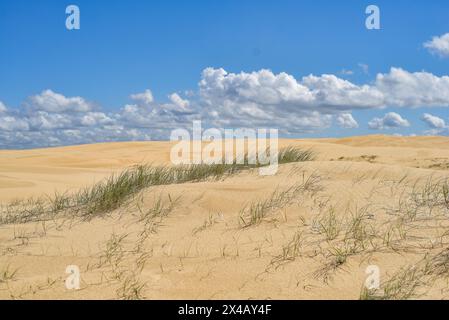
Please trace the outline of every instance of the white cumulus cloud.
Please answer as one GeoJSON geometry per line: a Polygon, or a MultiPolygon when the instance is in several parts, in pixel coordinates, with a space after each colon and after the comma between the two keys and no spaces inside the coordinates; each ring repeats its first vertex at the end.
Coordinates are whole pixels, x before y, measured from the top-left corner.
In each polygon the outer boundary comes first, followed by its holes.
{"type": "Polygon", "coordinates": [[[190,106],[190,102],[187,100],[181,98],[177,93],[174,93],[169,96],[170,101],[176,106],[180,108],[185,110],[190,106]]]}
{"type": "Polygon", "coordinates": [[[438,117],[427,113],[424,113],[421,119],[430,127],[436,129],[442,129],[446,128],[446,124],[444,119],[438,117]]]}
{"type": "Polygon", "coordinates": [[[402,116],[397,113],[393,112],[390,112],[386,114],[381,118],[374,118],[368,123],[369,129],[380,130],[403,127],[409,127],[410,125],[409,121],[403,118],[402,117],[402,116]]]}
{"type": "Polygon", "coordinates": [[[423,46],[428,49],[431,53],[436,54],[442,57],[448,57],[449,55],[449,33],[447,33],[440,36],[434,36],[431,40],[424,43],[423,46]]]}
{"type": "Polygon", "coordinates": [[[412,73],[399,68],[392,68],[388,74],[378,74],[376,79],[375,86],[382,93],[384,97],[383,105],[390,107],[449,107],[449,77],[445,76],[439,77],[427,72],[416,72],[412,73]]]}
{"type": "Polygon", "coordinates": [[[358,128],[359,126],[359,125],[355,119],[353,118],[352,114],[348,113],[344,113],[337,116],[337,122],[339,126],[343,128],[350,129],[358,128]]]}
{"type": "Polygon", "coordinates": [[[23,148],[52,146],[85,143],[133,140],[147,140],[151,138],[150,130],[130,127],[122,121],[121,114],[110,112],[93,111],[93,106],[82,97],[68,97],[50,90],[44,90],[42,93],[28,98],[20,108],[2,108],[0,115],[0,148],[23,148]]]}
{"type": "Polygon", "coordinates": [[[136,101],[147,105],[151,104],[154,100],[151,90],[148,89],[144,91],[145,92],[135,94],[131,94],[130,97],[131,99],[136,101]]]}
{"type": "Polygon", "coordinates": [[[5,113],[7,112],[7,108],[5,104],[2,104],[4,103],[0,101],[0,113],[5,113]]]}
{"type": "Polygon", "coordinates": [[[68,98],[61,94],[56,93],[51,90],[44,90],[41,94],[30,97],[29,102],[32,108],[39,110],[50,112],[86,112],[91,110],[92,106],[81,97],[72,97],[68,98]]]}

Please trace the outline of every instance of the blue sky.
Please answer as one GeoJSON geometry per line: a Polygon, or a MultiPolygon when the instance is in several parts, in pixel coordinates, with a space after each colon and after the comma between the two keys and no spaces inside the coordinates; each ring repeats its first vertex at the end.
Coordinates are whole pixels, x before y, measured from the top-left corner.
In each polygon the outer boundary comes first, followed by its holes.
{"type": "MultiPolygon", "coordinates": [[[[162,108],[171,94],[176,93],[191,105],[190,115],[200,108],[205,108],[198,92],[203,70],[207,68],[222,68],[231,74],[250,73],[269,68],[275,76],[283,71],[300,82],[303,76],[330,74],[356,85],[372,85],[378,73],[388,74],[393,66],[411,73],[424,71],[440,78],[449,74],[449,59],[446,55],[424,48],[424,43],[449,32],[449,3],[445,1],[293,1],[213,0],[179,1],[108,1],[2,0],[0,6],[0,100],[8,110],[8,116],[16,121],[29,116],[30,109],[49,112],[31,98],[48,90],[65,98],[80,97],[89,103],[95,111],[103,113],[112,118],[108,113],[117,113],[128,104],[139,104],[130,100],[130,95],[151,90],[156,106],[145,106],[149,108],[162,108]],[[81,13],[81,29],[69,31],[65,27],[65,7],[70,4],[78,5],[81,13]],[[381,30],[366,30],[365,25],[365,9],[370,3],[380,7],[381,30]]],[[[360,110],[354,105],[343,112],[351,114],[358,124],[358,128],[347,129],[339,127],[335,121],[327,122],[323,130],[306,130],[292,133],[293,136],[341,136],[380,133],[420,134],[430,127],[421,118],[426,112],[448,122],[447,102],[439,96],[434,98],[441,103],[428,106],[403,106],[387,105],[360,110]],[[368,129],[368,122],[377,117],[382,118],[389,112],[395,112],[408,121],[409,125],[376,130],[368,129]]],[[[74,123],[51,128],[34,124],[25,126],[3,127],[0,119],[0,146],[14,147],[45,145],[45,138],[33,144],[29,133],[23,145],[16,130],[34,131],[33,135],[52,130],[80,130],[74,123]]],[[[151,123],[137,125],[122,121],[119,125],[149,131],[147,137],[163,139],[166,134],[161,131],[154,136],[151,123]]],[[[172,119],[163,119],[173,125],[187,121],[175,111],[172,119]]],[[[78,143],[61,139],[47,145],[78,143]]],[[[240,108],[237,102],[243,99],[233,97],[234,108],[240,108]]],[[[339,117],[336,111],[330,111],[331,117],[339,117]]],[[[226,123],[240,125],[241,121],[228,122],[222,119],[226,123]]],[[[249,115],[244,124],[252,124],[249,115]]],[[[255,121],[253,125],[265,125],[260,121],[255,121]]],[[[295,108],[302,109],[302,104],[296,103],[295,108]]],[[[213,99],[219,109],[220,100],[213,99]]],[[[445,127],[437,134],[446,134],[445,127]]],[[[274,107],[283,108],[282,101],[274,107]]],[[[320,113],[320,105],[314,105],[320,113]]],[[[298,119],[305,114],[297,114],[298,119]]]]}

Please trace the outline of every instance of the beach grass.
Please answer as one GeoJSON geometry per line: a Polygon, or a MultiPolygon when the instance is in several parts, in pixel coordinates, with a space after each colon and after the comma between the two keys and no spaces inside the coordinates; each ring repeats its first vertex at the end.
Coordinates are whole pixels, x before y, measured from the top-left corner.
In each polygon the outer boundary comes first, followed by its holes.
{"type": "MultiPolygon", "coordinates": [[[[200,182],[209,179],[215,180],[247,170],[265,166],[259,163],[253,164],[246,163],[240,164],[235,161],[233,163],[207,164],[203,163],[190,165],[166,166],[136,165],[95,184],[72,194],[64,193],[42,198],[32,198],[16,201],[0,207],[0,224],[23,223],[35,221],[42,221],[54,219],[64,213],[69,214],[69,216],[80,217],[88,219],[116,210],[125,204],[141,191],[147,188],[154,186],[200,182]]],[[[294,147],[288,147],[279,151],[278,155],[280,164],[295,162],[312,161],[315,155],[312,150],[304,150],[294,147]]]]}

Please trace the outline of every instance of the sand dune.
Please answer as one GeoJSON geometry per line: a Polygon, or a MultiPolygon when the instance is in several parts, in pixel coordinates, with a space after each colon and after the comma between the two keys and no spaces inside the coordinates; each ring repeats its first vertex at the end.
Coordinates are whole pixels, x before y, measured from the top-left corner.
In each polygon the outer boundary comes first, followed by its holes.
{"type": "MultiPolygon", "coordinates": [[[[0,151],[0,201],[9,201],[13,199],[65,191],[78,189],[102,179],[129,166],[144,163],[170,165],[169,151],[172,144],[168,142],[129,142],[127,143],[108,143],[43,149],[27,150],[0,151]]],[[[280,146],[299,146],[316,150],[320,161],[367,161],[363,157],[375,156],[374,161],[378,163],[395,164],[421,168],[444,169],[449,165],[449,139],[444,137],[397,137],[375,135],[371,136],[336,139],[296,140],[281,140],[280,146]]]]}
{"type": "MultiPolygon", "coordinates": [[[[361,297],[410,298],[428,297],[447,298],[445,282],[439,278],[449,265],[444,253],[449,244],[448,199],[444,198],[444,181],[449,175],[449,139],[442,137],[407,137],[368,136],[339,139],[282,140],[280,145],[314,149],[318,157],[314,161],[284,164],[275,176],[260,177],[255,170],[244,171],[223,179],[152,187],[143,191],[131,201],[114,211],[88,220],[64,216],[45,221],[0,225],[0,298],[35,299],[57,298],[68,299],[113,299],[117,298],[176,299],[357,299],[361,297]],[[381,289],[367,292],[363,289],[367,266],[379,266],[381,289]],[[81,273],[81,290],[68,290],[65,285],[67,265],[79,266],[81,273]],[[255,224],[245,225],[251,217],[250,204],[264,206],[263,215],[255,224]],[[435,270],[443,270],[440,275],[426,270],[426,262],[435,270]],[[407,295],[411,286],[415,295],[407,295]]],[[[0,201],[5,204],[15,199],[80,189],[132,165],[146,163],[169,165],[170,142],[136,142],[132,143],[113,143],[22,151],[0,151],[0,201]]]]}

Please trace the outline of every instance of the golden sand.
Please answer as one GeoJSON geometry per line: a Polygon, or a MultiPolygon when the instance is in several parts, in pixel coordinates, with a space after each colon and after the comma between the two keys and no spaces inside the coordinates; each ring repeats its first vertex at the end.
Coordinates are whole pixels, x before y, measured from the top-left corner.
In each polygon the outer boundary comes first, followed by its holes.
{"type": "MultiPolygon", "coordinates": [[[[0,289],[0,298],[47,299],[111,299],[122,298],[179,299],[359,299],[367,275],[366,268],[371,265],[379,266],[382,284],[404,268],[415,264],[419,270],[425,252],[435,256],[445,248],[447,226],[435,208],[433,220],[424,218],[398,225],[397,213],[405,209],[401,204],[417,185],[422,186],[430,179],[437,182],[449,176],[449,139],[442,137],[410,137],[366,136],[340,139],[282,140],[279,145],[312,148],[317,154],[316,161],[281,165],[276,176],[259,177],[256,170],[243,172],[223,180],[154,187],[147,189],[129,204],[107,215],[87,221],[62,217],[50,221],[0,226],[0,289]],[[257,224],[244,228],[240,217],[250,203],[272,198],[275,190],[281,193],[301,184],[312,176],[318,178],[319,190],[301,191],[284,199],[257,224]],[[376,227],[376,247],[349,237],[351,218],[359,213],[365,216],[367,229],[376,227]],[[79,266],[81,273],[81,290],[68,290],[65,285],[67,265],[79,266]],[[156,208],[160,198],[163,214],[159,220],[150,222],[142,217],[156,208]],[[337,227],[335,239],[322,228],[332,216],[328,212],[333,212],[337,227]],[[150,229],[145,222],[154,224],[150,229]]],[[[144,163],[168,165],[171,144],[167,142],[127,142],[17,151],[0,151],[0,201],[5,204],[13,200],[78,190],[132,165],[144,163]]],[[[422,284],[425,297],[447,298],[444,286],[438,281],[422,284]]]]}

